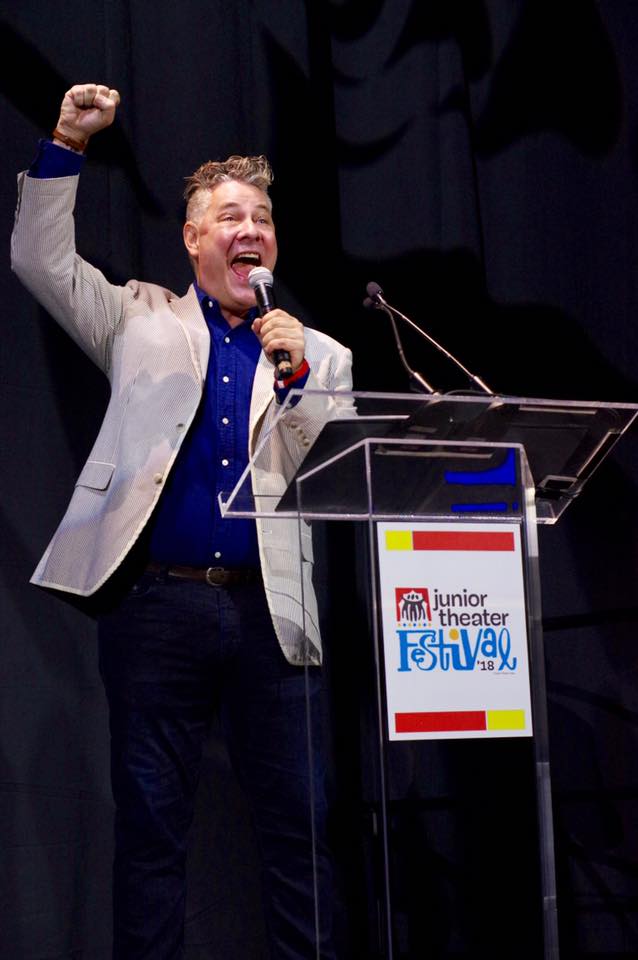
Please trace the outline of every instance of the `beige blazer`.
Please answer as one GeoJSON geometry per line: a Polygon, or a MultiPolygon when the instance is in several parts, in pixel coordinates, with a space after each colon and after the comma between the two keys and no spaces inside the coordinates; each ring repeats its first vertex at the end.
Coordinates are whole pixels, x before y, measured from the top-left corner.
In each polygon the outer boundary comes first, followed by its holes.
{"type": "MultiPolygon", "coordinates": [[[[101,272],[79,257],[75,249],[73,213],[78,177],[38,179],[21,174],[12,244],[12,268],[43,307],[61,325],[108,377],[111,389],[110,401],[98,437],[76,484],[68,509],[32,577],[32,583],[89,597],[102,586],[122,562],[149,519],[201,400],[209,354],[209,334],[193,287],[181,298],[156,285],[132,281],[121,287],[108,282],[101,272]]],[[[287,659],[295,663],[320,660],[320,645],[316,601],[311,581],[312,549],[308,525],[291,520],[257,521],[262,574],[275,630],[287,659]]],[[[271,498],[285,489],[326,420],[349,413],[349,401],[310,395],[277,421],[272,366],[262,352],[254,378],[249,423],[251,451],[266,430],[274,429],[276,441],[262,457],[253,477],[254,492],[271,498]]],[[[351,352],[327,335],[306,328],[306,356],[312,371],[306,389],[351,391],[351,352]]]]}

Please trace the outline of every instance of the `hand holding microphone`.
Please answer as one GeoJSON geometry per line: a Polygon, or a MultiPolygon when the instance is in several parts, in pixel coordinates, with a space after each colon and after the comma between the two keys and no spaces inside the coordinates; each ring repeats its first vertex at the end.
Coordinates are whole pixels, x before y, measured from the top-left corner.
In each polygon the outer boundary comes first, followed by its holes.
{"type": "Polygon", "coordinates": [[[305,340],[303,326],[296,318],[276,307],[273,289],[273,275],[266,267],[254,267],[249,274],[249,284],[254,291],[260,316],[254,321],[252,329],[258,337],[265,352],[274,363],[277,371],[277,380],[283,380],[291,376],[302,364],[305,353],[305,340]]]}

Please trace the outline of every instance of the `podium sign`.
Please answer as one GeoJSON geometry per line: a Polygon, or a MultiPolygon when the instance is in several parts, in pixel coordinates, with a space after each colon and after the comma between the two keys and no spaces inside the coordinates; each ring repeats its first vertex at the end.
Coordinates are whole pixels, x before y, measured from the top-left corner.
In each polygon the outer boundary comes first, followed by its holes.
{"type": "Polygon", "coordinates": [[[481,738],[532,736],[532,724],[523,562],[519,524],[513,523],[377,523],[380,605],[385,669],[388,736],[390,740],[481,738]]]}

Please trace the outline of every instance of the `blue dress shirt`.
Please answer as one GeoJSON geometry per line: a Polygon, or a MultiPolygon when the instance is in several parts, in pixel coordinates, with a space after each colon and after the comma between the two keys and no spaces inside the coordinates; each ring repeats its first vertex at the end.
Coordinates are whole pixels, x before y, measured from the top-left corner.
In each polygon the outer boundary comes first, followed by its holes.
{"type": "Polygon", "coordinates": [[[150,547],[152,559],[163,563],[230,567],[259,566],[255,521],[222,519],[217,500],[220,491],[231,492],[248,463],[248,417],[254,375],[261,348],[259,341],[250,328],[257,310],[251,310],[241,325],[231,328],[222,315],[218,303],[196,286],[199,301],[210,333],[211,347],[202,400],[194,421],[183,443],[154,515],[150,547]]]}

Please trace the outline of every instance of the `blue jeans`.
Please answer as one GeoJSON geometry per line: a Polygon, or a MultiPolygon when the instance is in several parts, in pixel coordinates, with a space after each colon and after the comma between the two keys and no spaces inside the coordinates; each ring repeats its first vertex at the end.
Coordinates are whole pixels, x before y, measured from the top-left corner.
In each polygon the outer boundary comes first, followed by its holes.
{"type": "Polygon", "coordinates": [[[99,620],[100,668],[110,708],[112,786],[116,806],[114,881],[114,959],[119,960],[177,960],[183,956],[186,845],[200,769],[203,743],[213,711],[218,711],[234,770],[250,801],[262,860],[266,919],[273,960],[331,959],[331,868],[325,844],[326,806],[323,787],[324,766],[318,743],[321,671],[289,665],[278,645],[260,581],[227,589],[145,573],[115,609],[99,620]],[[306,691],[312,717],[316,890],[313,875],[309,760],[306,691]]]}

